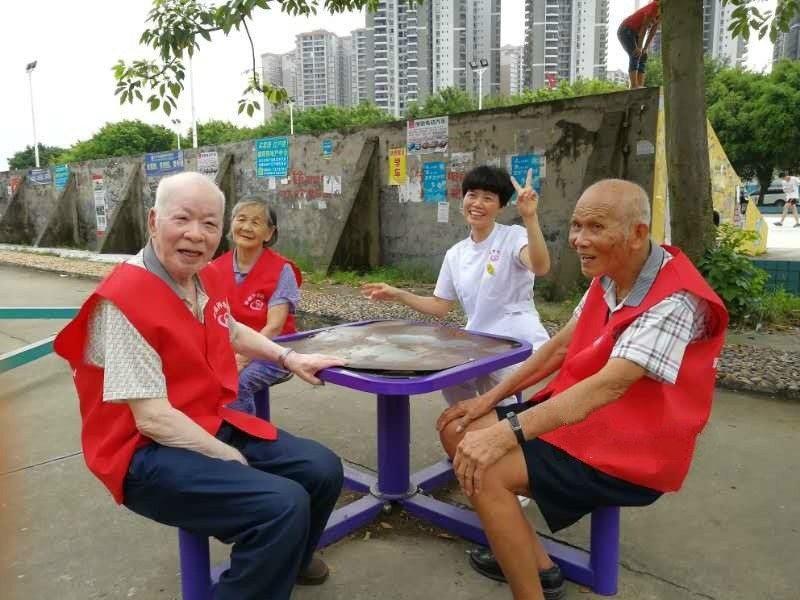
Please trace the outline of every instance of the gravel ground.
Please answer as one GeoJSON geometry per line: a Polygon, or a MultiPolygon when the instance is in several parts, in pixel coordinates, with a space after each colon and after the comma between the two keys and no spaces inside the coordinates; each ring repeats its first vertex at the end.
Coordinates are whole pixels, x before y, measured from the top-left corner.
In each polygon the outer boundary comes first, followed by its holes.
{"type": "MultiPolygon", "coordinates": [[[[800,381],[795,377],[800,363],[800,342],[794,351],[769,347],[769,333],[760,334],[761,345],[727,344],[723,350],[717,381],[718,385],[731,389],[768,394],[794,399],[800,399],[800,381]]],[[[404,318],[420,320],[432,320],[402,305],[370,302],[363,298],[355,287],[344,285],[307,283],[303,285],[302,299],[299,308],[308,328],[339,321],[343,322],[382,318],[404,318]]],[[[0,249],[0,264],[20,266],[96,279],[100,279],[113,269],[113,264],[78,258],[67,258],[45,254],[0,249]]],[[[459,327],[466,323],[463,313],[458,309],[451,312],[444,320],[459,327]]],[[[555,321],[544,321],[546,328],[552,335],[562,324],[555,321]]],[[[426,288],[423,293],[431,291],[426,288]]]]}

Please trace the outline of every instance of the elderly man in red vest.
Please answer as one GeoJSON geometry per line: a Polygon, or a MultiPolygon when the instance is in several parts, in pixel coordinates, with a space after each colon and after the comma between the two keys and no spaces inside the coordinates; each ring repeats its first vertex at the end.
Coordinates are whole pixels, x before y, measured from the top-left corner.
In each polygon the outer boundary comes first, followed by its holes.
{"type": "Polygon", "coordinates": [[[329,573],[325,563],[312,555],[340,492],[343,478],[341,460],[328,449],[313,441],[296,437],[252,416],[225,407],[236,397],[237,372],[234,354],[273,361],[314,385],[320,383],[314,373],[325,367],[344,364],[340,359],[318,355],[303,355],[284,348],[231,318],[223,284],[207,273],[199,274],[214,254],[223,233],[224,195],[212,182],[198,173],[184,173],[162,179],[156,193],[155,207],[148,214],[149,243],[138,255],[115,269],[90,296],[75,319],[56,337],[55,349],[72,367],[82,415],[82,442],[86,463],[119,503],[155,521],[217,538],[232,545],[230,568],[221,575],[214,600],[288,599],[295,583],[322,583],[329,573]]]}
{"type": "Polygon", "coordinates": [[[679,489],[689,469],[696,438],[709,418],[717,364],[728,320],[726,308],[685,255],[676,248],[652,244],[649,238],[650,206],[646,191],[631,182],[610,179],[594,184],[579,198],[571,219],[569,239],[579,256],[582,273],[593,281],[567,325],[535,353],[513,375],[488,392],[447,409],[437,423],[443,445],[451,457],[459,482],[479,515],[492,549],[476,549],[469,555],[472,566],[484,575],[509,582],[515,600],[556,599],[564,597],[563,579],[525,517],[516,496],[521,493],[534,499],[553,532],[568,526],[599,506],[647,506],[663,493],[679,489]],[[527,402],[513,406],[496,407],[497,402],[559,371],[556,376],[527,402]]]}

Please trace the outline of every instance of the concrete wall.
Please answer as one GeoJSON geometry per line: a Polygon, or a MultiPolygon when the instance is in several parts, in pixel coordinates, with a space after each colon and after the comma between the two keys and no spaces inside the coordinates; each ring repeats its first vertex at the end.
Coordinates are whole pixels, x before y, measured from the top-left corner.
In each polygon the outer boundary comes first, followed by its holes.
{"type": "MultiPolygon", "coordinates": [[[[579,278],[577,262],[567,246],[568,220],[577,197],[589,184],[606,177],[625,177],[652,191],[658,111],[658,89],[644,89],[450,116],[448,152],[408,158],[407,169],[410,179],[418,178],[425,161],[446,161],[448,173],[448,223],[437,222],[438,205],[415,198],[401,203],[399,187],[388,185],[388,149],[406,146],[406,122],[397,122],[378,127],[293,136],[290,145],[289,178],[273,180],[255,177],[255,148],[253,140],[216,147],[221,162],[230,154],[231,168],[224,181],[229,203],[251,193],[264,194],[277,210],[280,235],[277,249],[301,260],[304,266],[366,268],[379,264],[419,268],[437,272],[447,247],[468,235],[461,213],[460,180],[471,167],[488,162],[506,167],[511,155],[537,152],[546,156],[546,176],[542,179],[541,222],[552,258],[551,282],[557,294],[570,290],[579,278]],[[323,176],[341,177],[341,194],[326,194],[323,190],[323,176]],[[332,140],[333,154],[323,158],[322,140],[332,140]]],[[[158,178],[146,177],[141,157],[129,157],[69,165],[75,177],[80,243],[90,248],[102,248],[104,239],[96,236],[91,175],[102,174],[106,183],[108,220],[110,227],[142,227],[145,211],[152,206],[158,178]],[[128,209],[141,212],[140,219],[114,219],[124,200],[128,209]],[[121,196],[136,169],[140,194],[121,196]]],[[[57,202],[52,186],[26,186],[18,199],[24,206],[37,236],[44,230],[57,202]]],[[[7,212],[11,202],[3,196],[11,173],[0,173],[0,211],[7,212]]],[[[515,206],[505,208],[499,221],[509,224],[517,219],[515,206]]],[[[196,150],[184,152],[185,169],[196,169],[196,150]]],[[[10,228],[0,226],[0,242],[8,241],[3,232],[10,228]]],[[[114,251],[123,251],[125,242],[113,243],[114,251]]],[[[0,212],[0,225],[8,220],[0,212]]],[[[137,234],[120,238],[137,240],[137,234]]]]}

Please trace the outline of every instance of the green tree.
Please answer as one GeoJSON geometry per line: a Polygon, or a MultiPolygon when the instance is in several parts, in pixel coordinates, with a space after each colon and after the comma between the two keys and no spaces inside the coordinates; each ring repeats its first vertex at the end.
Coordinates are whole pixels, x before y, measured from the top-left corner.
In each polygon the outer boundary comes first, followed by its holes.
{"type": "MultiPolygon", "coordinates": [[[[341,107],[333,106],[313,107],[302,110],[293,110],[294,133],[316,133],[344,128],[375,125],[393,120],[392,116],[375,105],[367,102],[363,102],[355,107],[341,107]]],[[[249,137],[255,138],[289,134],[291,130],[289,110],[284,110],[274,114],[269,122],[251,129],[246,130],[249,137]]]]}
{"type": "Polygon", "coordinates": [[[468,112],[477,110],[477,105],[470,95],[463,90],[452,87],[448,87],[428,96],[422,104],[415,103],[411,103],[406,110],[406,116],[411,119],[453,114],[464,112],[468,112]]]}
{"type": "Polygon", "coordinates": [[[720,69],[706,89],[708,116],[733,166],[739,175],[746,179],[758,178],[761,189],[759,196],[761,200],[772,179],[775,168],[793,170],[800,162],[800,145],[798,139],[796,123],[800,120],[800,64],[796,61],[785,61],[775,64],[772,73],[768,75],[727,68],[720,69]]]}
{"type": "Polygon", "coordinates": [[[197,130],[198,146],[215,145],[239,141],[249,138],[250,129],[246,128],[240,128],[233,124],[227,121],[217,120],[211,120],[204,123],[197,124],[197,130]]]}
{"type": "MultiPolygon", "coordinates": [[[[8,158],[9,169],[27,169],[35,167],[35,155],[33,146],[27,146],[24,150],[16,152],[12,157],[8,158]]],[[[66,151],[62,148],[53,146],[47,146],[37,143],[41,168],[55,163],[53,159],[66,151]]]]}
{"type": "Polygon", "coordinates": [[[163,151],[172,149],[176,141],[176,135],[164,126],[146,124],[139,120],[126,120],[118,122],[106,124],[88,140],[78,142],[57,158],[59,162],[76,162],[80,161],[163,151]]]}
{"type": "MultiPolygon", "coordinates": [[[[367,9],[375,12],[379,0],[264,0],[228,0],[217,5],[208,5],[197,0],[153,0],[153,6],[146,20],[151,26],[141,34],[140,43],[154,50],[158,56],[157,60],[138,59],[130,63],[120,60],[114,65],[113,70],[117,85],[115,93],[120,96],[120,103],[139,101],[146,101],[152,110],[162,109],[168,116],[177,105],[177,100],[184,88],[185,72],[184,57],[191,57],[200,47],[201,39],[210,42],[212,34],[220,32],[226,36],[235,30],[246,34],[250,47],[251,69],[248,73],[246,86],[239,101],[239,113],[245,112],[252,116],[256,110],[260,110],[263,98],[277,105],[289,99],[285,90],[262,81],[256,62],[255,48],[248,25],[255,11],[277,8],[282,12],[295,16],[315,15],[321,3],[328,13],[339,13],[367,9]]],[[[411,6],[422,0],[406,0],[411,6]]]]}

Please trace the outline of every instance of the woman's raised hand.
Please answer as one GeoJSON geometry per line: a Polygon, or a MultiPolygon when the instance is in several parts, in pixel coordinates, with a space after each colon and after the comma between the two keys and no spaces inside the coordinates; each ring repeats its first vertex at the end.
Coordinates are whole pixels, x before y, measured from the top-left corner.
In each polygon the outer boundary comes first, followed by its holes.
{"type": "Polygon", "coordinates": [[[537,215],[539,200],[539,196],[532,186],[532,179],[533,173],[532,169],[528,169],[526,181],[523,188],[512,175],[511,180],[517,194],[517,208],[520,215],[523,219],[531,218],[537,215]]]}

